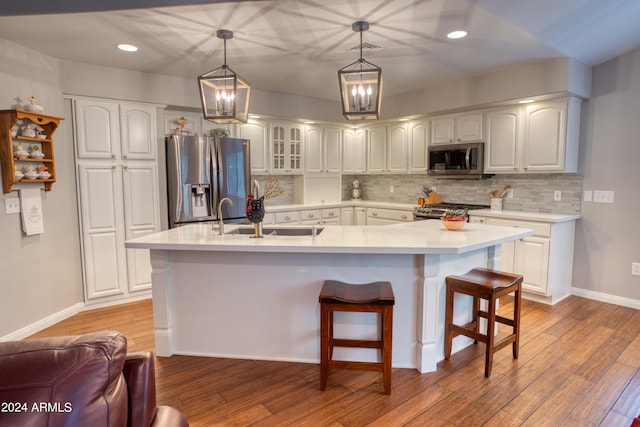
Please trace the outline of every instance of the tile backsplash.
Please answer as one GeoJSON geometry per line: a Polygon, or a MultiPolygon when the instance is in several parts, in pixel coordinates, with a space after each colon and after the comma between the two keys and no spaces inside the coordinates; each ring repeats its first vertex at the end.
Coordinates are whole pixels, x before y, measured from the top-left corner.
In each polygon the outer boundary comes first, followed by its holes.
{"type": "MultiPolygon", "coordinates": [[[[521,174],[497,175],[487,179],[477,180],[459,180],[431,178],[425,175],[399,175],[342,175],[342,200],[349,200],[352,180],[357,179],[361,182],[362,196],[364,200],[417,204],[417,198],[423,196],[422,189],[424,185],[428,188],[435,187],[443,201],[490,205],[490,192],[510,185],[513,191],[513,197],[503,199],[503,209],[510,210],[551,213],[580,213],[583,177],[575,174],[521,174]],[[554,201],[553,197],[556,190],[561,191],[561,201],[554,201]],[[389,192],[392,185],[394,192],[389,192]]],[[[278,196],[267,200],[268,204],[276,205],[293,204],[295,199],[294,194],[294,176],[278,176],[279,185],[284,192],[278,196]]],[[[266,176],[253,176],[261,184],[261,189],[265,188],[266,176]]]]}
{"type": "Polygon", "coordinates": [[[530,174],[524,175],[511,174],[507,175],[497,175],[487,179],[475,180],[438,179],[422,175],[375,175],[343,176],[343,200],[349,200],[351,183],[355,179],[361,180],[362,197],[366,200],[417,204],[417,198],[423,196],[422,189],[424,185],[428,189],[434,187],[443,201],[476,204],[490,204],[490,192],[508,185],[512,188],[513,197],[503,199],[503,209],[510,210],[550,213],[580,213],[583,177],[575,174],[530,174]],[[554,190],[561,190],[561,201],[553,201],[554,190]],[[392,185],[394,192],[389,192],[392,185]]]}

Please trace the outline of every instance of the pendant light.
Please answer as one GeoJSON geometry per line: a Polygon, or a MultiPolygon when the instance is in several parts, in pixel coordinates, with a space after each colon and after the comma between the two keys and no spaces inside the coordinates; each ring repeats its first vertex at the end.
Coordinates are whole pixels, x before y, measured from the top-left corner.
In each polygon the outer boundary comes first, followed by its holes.
{"type": "Polygon", "coordinates": [[[362,37],[362,32],[369,30],[369,23],[365,21],[357,21],[352,24],[352,30],[360,33],[360,58],[355,62],[339,70],[338,75],[341,94],[343,115],[348,120],[374,120],[379,119],[380,115],[382,83],[382,72],[381,68],[363,59],[362,52],[363,48],[362,37]]]}
{"type": "Polygon", "coordinates": [[[248,119],[248,112],[251,88],[249,82],[236,73],[227,65],[226,52],[226,40],[233,38],[233,32],[225,29],[216,31],[216,36],[224,41],[224,65],[198,77],[199,87],[201,98],[204,118],[215,123],[231,124],[236,123],[246,123],[248,119]]]}

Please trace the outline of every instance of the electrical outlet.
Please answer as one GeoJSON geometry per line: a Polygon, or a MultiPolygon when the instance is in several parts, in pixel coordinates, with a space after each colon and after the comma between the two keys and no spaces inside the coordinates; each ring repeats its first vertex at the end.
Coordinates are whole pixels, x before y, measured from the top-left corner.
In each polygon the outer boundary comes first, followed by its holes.
{"type": "Polygon", "coordinates": [[[394,186],[392,185],[390,185],[389,190],[390,193],[393,193],[394,191],[394,186]]]}
{"type": "Polygon", "coordinates": [[[593,194],[592,190],[585,190],[583,194],[583,201],[586,202],[592,202],[593,198],[593,194]]]}
{"type": "Polygon", "coordinates": [[[13,197],[15,198],[6,198],[5,201],[5,206],[6,214],[9,214],[20,213],[20,200],[21,199],[13,197]]]}
{"type": "Polygon", "coordinates": [[[511,188],[507,191],[506,198],[511,199],[513,198],[513,192],[514,192],[513,188],[511,188]]]}
{"type": "Polygon", "coordinates": [[[632,262],[632,265],[631,274],[636,276],[640,276],[640,263],[634,262],[632,262]]]}
{"type": "Polygon", "coordinates": [[[562,197],[561,192],[560,190],[555,190],[554,192],[554,196],[553,200],[556,201],[561,201],[562,197]]]}

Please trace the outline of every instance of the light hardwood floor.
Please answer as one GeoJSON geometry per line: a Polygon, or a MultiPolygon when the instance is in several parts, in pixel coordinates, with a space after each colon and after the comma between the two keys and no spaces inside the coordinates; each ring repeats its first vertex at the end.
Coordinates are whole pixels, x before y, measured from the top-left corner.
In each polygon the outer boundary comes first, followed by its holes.
{"type": "MultiPolygon", "coordinates": [[[[392,395],[384,395],[380,373],[352,371],[331,372],[326,392],[319,391],[319,365],[309,364],[176,356],[156,359],[158,403],[174,406],[184,412],[193,426],[234,425],[283,426],[361,426],[368,425],[391,426],[629,426],[633,418],[640,413],[640,311],[571,296],[552,307],[528,301],[523,304],[520,358],[513,360],[509,347],[496,353],[491,379],[483,377],[484,345],[478,344],[456,353],[450,361],[441,361],[436,372],[421,375],[414,369],[394,369],[392,395]]],[[[154,350],[151,300],[86,311],[38,333],[34,337],[77,334],[107,329],[120,330],[128,339],[129,351],[154,350]]],[[[510,305],[507,301],[500,309],[509,314],[510,305]]]]}

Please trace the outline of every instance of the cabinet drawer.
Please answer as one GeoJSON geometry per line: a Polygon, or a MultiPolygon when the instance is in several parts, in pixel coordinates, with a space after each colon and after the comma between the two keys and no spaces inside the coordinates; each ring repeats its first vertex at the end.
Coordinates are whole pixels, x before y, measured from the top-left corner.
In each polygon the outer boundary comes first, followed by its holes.
{"type": "Polygon", "coordinates": [[[275,213],[275,222],[278,223],[289,223],[293,222],[298,223],[300,220],[300,212],[298,211],[291,211],[289,212],[279,212],[275,213]]]}
{"type": "Polygon", "coordinates": [[[385,219],[393,220],[403,222],[409,222],[413,220],[412,212],[397,210],[388,209],[368,208],[367,211],[367,216],[372,218],[385,219]]]}
{"type": "Polygon", "coordinates": [[[313,209],[315,210],[304,210],[300,211],[300,218],[302,221],[311,220],[319,220],[322,216],[321,210],[317,209],[313,209]]]}
{"type": "Polygon", "coordinates": [[[327,219],[331,219],[340,217],[340,208],[331,208],[329,209],[322,209],[322,218],[327,219]]]}
{"type": "Polygon", "coordinates": [[[533,230],[535,236],[550,237],[551,235],[551,224],[529,221],[512,220],[508,219],[487,218],[485,223],[489,225],[493,225],[511,227],[524,228],[528,228],[533,230]]]}

